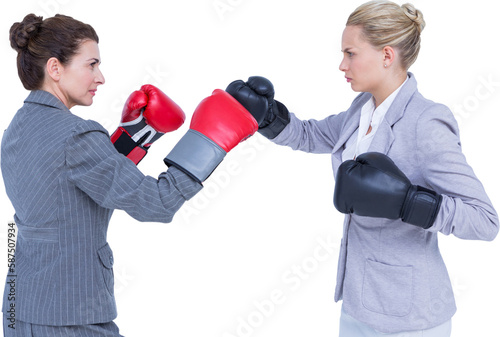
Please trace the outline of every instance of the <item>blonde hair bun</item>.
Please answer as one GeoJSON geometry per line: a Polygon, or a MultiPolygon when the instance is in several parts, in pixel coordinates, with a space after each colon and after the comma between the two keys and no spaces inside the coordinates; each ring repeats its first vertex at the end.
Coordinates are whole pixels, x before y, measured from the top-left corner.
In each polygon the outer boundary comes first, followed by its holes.
{"type": "Polygon", "coordinates": [[[385,0],[373,0],[360,5],[349,17],[346,24],[348,26],[361,26],[363,37],[373,46],[381,49],[386,46],[390,46],[399,49],[401,64],[406,70],[416,61],[420,48],[420,34],[425,25],[422,13],[411,4],[407,3],[401,6],[391,1],[385,0]]]}
{"type": "Polygon", "coordinates": [[[424,20],[422,12],[414,7],[414,5],[410,3],[406,3],[401,6],[401,7],[408,18],[413,21],[416,25],[419,32],[420,33],[422,32],[425,27],[425,20],[424,20]]]}

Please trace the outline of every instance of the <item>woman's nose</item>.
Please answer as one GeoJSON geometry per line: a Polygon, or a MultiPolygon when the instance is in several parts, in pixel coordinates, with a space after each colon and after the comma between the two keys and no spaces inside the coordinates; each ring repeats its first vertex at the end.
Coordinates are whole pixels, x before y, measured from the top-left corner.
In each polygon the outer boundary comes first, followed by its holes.
{"type": "Polygon", "coordinates": [[[347,64],[345,60],[345,57],[344,57],[341,62],[339,66],[339,70],[343,72],[346,72],[347,70],[347,64]]]}
{"type": "Polygon", "coordinates": [[[105,83],[105,79],[100,69],[98,70],[98,74],[96,78],[96,82],[101,83],[99,84],[103,84],[105,83]]]}

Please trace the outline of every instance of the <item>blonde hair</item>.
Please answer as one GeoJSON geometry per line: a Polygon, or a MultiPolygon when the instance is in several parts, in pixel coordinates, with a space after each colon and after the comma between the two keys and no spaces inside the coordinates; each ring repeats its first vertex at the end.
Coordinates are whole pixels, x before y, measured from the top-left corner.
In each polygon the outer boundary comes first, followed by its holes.
{"type": "Polygon", "coordinates": [[[399,50],[401,57],[401,65],[407,70],[416,61],[420,48],[420,35],[425,26],[425,22],[422,13],[411,4],[407,3],[400,6],[394,2],[375,0],[366,3],[358,7],[349,17],[346,26],[361,26],[364,39],[375,47],[381,49],[388,45],[399,50]]]}

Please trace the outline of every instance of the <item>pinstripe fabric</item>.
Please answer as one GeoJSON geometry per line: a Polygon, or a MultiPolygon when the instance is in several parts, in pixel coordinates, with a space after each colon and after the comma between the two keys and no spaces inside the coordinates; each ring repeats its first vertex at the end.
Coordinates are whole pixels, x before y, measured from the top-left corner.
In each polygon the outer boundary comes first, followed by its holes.
{"type": "MultiPolygon", "coordinates": [[[[16,254],[16,318],[21,321],[45,325],[78,325],[111,322],[117,315],[113,288],[113,253],[106,240],[107,229],[113,209],[122,209],[139,221],[170,222],[181,205],[200,190],[201,186],[186,175],[174,168],[170,168],[156,179],[143,175],[131,161],[116,151],[105,129],[95,121],[86,121],[74,115],[54,96],[44,91],[32,91],[13,119],[2,139],[1,167],[7,193],[15,209],[15,220],[18,227],[16,254]]],[[[4,291],[3,313],[10,304],[4,291]]]]}
{"type": "Polygon", "coordinates": [[[8,327],[9,322],[4,315],[4,337],[123,337],[119,332],[117,325],[113,322],[93,324],[89,325],[63,326],[59,326],[39,325],[18,321],[16,323],[15,329],[8,327]]]}

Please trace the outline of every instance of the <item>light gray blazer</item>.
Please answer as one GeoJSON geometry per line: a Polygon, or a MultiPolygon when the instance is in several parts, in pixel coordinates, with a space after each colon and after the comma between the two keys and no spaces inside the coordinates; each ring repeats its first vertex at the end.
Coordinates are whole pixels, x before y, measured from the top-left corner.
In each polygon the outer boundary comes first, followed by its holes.
{"type": "MultiPolygon", "coordinates": [[[[412,183],[432,189],[444,196],[435,224],[428,231],[400,221],[351,215],[345,216],[344,229],[339,258],[335,301],[342,299],[346,313],[382,332],[390,333],[431,328],[449,320],[456,310],[452,288],[446,268],[438,248],[438,232],[448,235],[453,234],[461,239],[484,240],[494,240],[499,230],[498,216],[483,188],[461,151],[458,126],[451,112],[447,107],[425,99],[417,90],[417,83],[413,74],[409,73],[409,79],[402,88],[389,109],[374,138],[369,150],[387,154],[408,177],[412,183]]],[[[320,121],[313,120],[301,121],[292,114],[290,124],[273,140],[278,144],[289,146],[293,149],[313,153],[331,153],[334,175],[342,161],[342,153],[347,141],[359,126],[361,108],[372,96],[368,93],[362,93],[353,102],[348,110],[320,121]]]]}
{"type": "Polygon", "coordinates": [[[97,122],[84,120],[72,114],[56,97],[44,91],[32,91],[3,135],[1,150],[1,167],[6,190],[15,210],[15,221],[18,227],[16,253],[16,278],[15,301],[8,300],[9,286],[4,291],[3,312],[8,311],[11,304],[15,303],[16,319],[26,322],[44,325],[79,325],[113,321],[117,314],[113,287],[113,254],[106,238],[109,221],[114,209],[122,209],[137,220],[144,221],[169,222],[183,203],[201,189],[201,185],[174,168],[170,168],[156,179],[142,174],[132,161],[116,151],[106,130],[97,122]]]}

